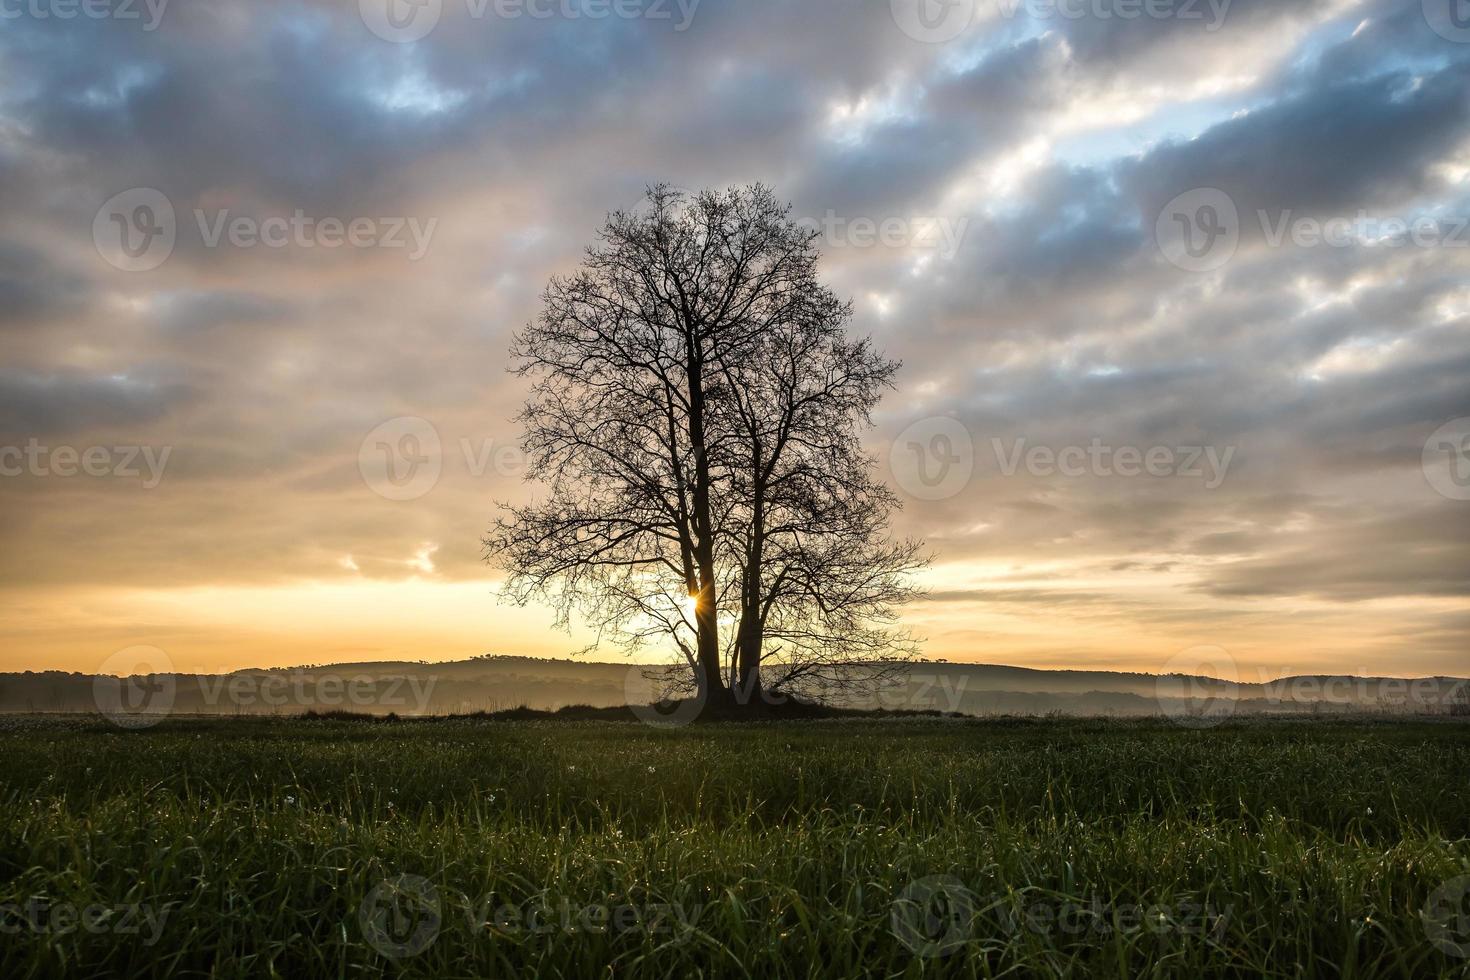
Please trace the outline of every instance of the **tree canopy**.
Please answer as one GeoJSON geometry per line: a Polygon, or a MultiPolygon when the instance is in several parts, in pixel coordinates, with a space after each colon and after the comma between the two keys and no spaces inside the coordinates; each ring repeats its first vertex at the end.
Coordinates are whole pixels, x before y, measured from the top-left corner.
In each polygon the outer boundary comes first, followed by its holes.
{"type": "Polygon", "coordinates": [[[516,335],[511,351],[515,370],[533,383],[520,416],[529,479],[546,486],[546,496],[526,506],[506,506],[485,539],[486,557],[507,570],[505,594],[515,602],[549,601],[567,626],[574,616],[605,640],[632,650],[653,642],[671,643],[689,669],[686,675],[707,698],[744,703],[774,691],[836,689],[909,657],[913,644],[895,622],[895,609],[916,596],[910,574],[925,563],[917,541],[892,539],[888,523],[898,499],[872,475],[876,464],[860,443],[874,408],[899,367],[867,340],[847,336],[851,307],[817,279],[817,233],[802,226],[766,187],[754,186],[688,196],[662,185],[649,189],[642,209],[612,213],[576,273],[549,281],[539,318],[516,335]]]}

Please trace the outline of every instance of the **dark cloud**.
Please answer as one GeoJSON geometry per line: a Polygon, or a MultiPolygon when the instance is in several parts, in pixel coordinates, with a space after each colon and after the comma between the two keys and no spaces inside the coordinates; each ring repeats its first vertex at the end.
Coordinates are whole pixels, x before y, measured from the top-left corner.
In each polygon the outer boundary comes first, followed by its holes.
{"type": "MultiPolygon", "coordinates": [[[[1440,186],[1428,167],[1447,158],[1463,139],[1470,112],[1470,60],[1423,75],[1406,70],[1388,71],[1365,80],[1341,83],[1334,80],[1218,125],[1185,143],[1169,142],[1121,169],[1120,178],[1142,204],[1143,214],[1155,215],[1172,196],[1199,187],[1216,187],[1230,196],[1242,213],[1293,211],[1299,214],[1331,214],[1396,205],[1440,186]]],[[[1241,227],[1261,235],[1259,224],[1245,220],[1241,227]]]]}
{"type": "Polygon", "coordinates": [[[175,406],[188,400],[195,394],[187,386],[119,376],[97,377],[75,374],[43,376],[4,370],[0,375],[0,429],[15,441],[31,436],[72,435],[140,426],[160,420],[175,406]]]}
{"type": "Polygon", "coordinates": [[[1325,533],[1301,532],[1263,545],[1264,557],[1247,559],[1221,567],[1204,590],[1219,596],[1308,596],[1343,601],[1359,601],[1406,595],[1463,599],[1470,595],[1470,551],[1461,546],[1470,530],[1470,515],[1452,503],[1419,509],[1407,515],[1338,523],[1325,533]]]}
{"type": "Polygon", "coordinates": [[[13,324],[18,328],[42,325],[68,312],[74,312],[84,306],[88,285],[85,279],[57,266],[39,251],[19,243],[0,240],[0,322],[13,324]]]}

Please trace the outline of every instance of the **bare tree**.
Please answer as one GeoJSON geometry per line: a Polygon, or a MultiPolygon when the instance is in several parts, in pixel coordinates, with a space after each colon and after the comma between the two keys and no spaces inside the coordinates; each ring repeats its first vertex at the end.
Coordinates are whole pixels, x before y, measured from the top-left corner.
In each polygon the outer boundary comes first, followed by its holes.
{"type": "Polygon", "coordinates": [[[892,626],[893,608],[913,595],[905,576],[921,563],[916,542],[888,542],[886,519],[897,501],[873,479],[858,436],[898,365],[844,334],[850,310],[816,279],[815,234],[802,228],[763,186],[686,197],[663,186],[649,189],[646,211],[612,213],[578,273],[549,282],[540,319],[518,334],[511,349],[518,373],[533,379],[531,396],[521,415],[529,478],[548,485],[547,498],[529,506],[509,507],[485,538],[486,556],[508,570],[506,593],[513,601],[551,600],[565,626],[575,613],[603,638],[633,649],[657,638],[672,640],[707,698],[748,701],[761,691],[761,663],[778,662],[780,685],[790,690],[851,660],[890,661],[907,648],[892,626]]]}
{"type": "Polygon", "coordinates": [[[873,671],[851,672],[853,661],[906,660],[911,646],[890,628],[894,608],[915,597],[907,575],[923,564],[917,541],[889,542],[888,515],[898,504],[890,490],[872,479],[873,460],[863,450],[859,435],[899,365],[879,355],[869,340],[850,340],[845,330],[851,307],[814,282],[788,317],[753,341],[750,353],[735,364],[722,364],[728,397],[720,402],[716,430],[728,434],[730,493],[740,519],[731,523],[739,578],[738,615],[731,683],[744,699],[762,692],[761,664],[775,661],[780,686],[790,689],[821,676],[874,676],[873,671]]]}

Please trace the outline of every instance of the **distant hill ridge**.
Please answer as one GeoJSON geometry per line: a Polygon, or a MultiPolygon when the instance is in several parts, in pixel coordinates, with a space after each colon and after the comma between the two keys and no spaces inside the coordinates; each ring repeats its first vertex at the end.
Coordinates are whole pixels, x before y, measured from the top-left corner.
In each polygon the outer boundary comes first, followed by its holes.
{"type": "MultiPolygon", "coordinates": [[[[1366,710],[1400,713],[1450,713],[1463,706],[1470,711],[1470,678],[1444,676],[1412,678],[1341,675],[1295,675],[1262,682],[1232,682],[1213,678],[1099,670],[1053,670],[994,664],[920,661],[851,706],[987,714],[1149,715],[1189,710],[1191,702],[1224,698],[1232,711],[1273,713],[1366,710]]],[[[489,654],[465,660],[445,662],[376,661],[279,668],[249,668],[222,674],[175,674],[138,686],[136,696],[168,696],[173,711],[187,713],[298,713],[314,710],[344,710],[385,714],[441,714],[501,710],[521,706],[551,710],[569,705],[614,706],[652,698],[642,664],[489,654]]],[[[92,712],[98,709],[99,680],[91,674],[56,671],[0,673],[0,712],[92,712]]]]}

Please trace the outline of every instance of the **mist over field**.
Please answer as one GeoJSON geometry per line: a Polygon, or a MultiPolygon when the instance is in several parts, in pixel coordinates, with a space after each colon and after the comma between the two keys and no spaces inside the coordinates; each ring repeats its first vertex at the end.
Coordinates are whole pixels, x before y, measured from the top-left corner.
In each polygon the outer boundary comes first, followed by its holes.
{"type": "MultiPolygon", "coordinates": [[[[1465,700],[1470,681],[1463,677],[1388,678],[1339,675],[1300,675],[1256,681],[1109,671],[1055,670],[935,661],[902,665],[889,677],[835,703],[843,708],[941,712],[980,716],[1001,714],[1139,717],[1184,712],[1190,700],[1226,701],[1230,711],[1242,713],[1384,712],[1394,714],[1447,714],[1465,700]]],[[[504,711],[520,707],[549,711],[575,706],[609,708],[653,701],[661,691],[644,676],[649,667],[628,663],[504,656],[489,656],[450,663],[367,662],[213,674],[171,674],[172,712],[195,714],[299,714],[308,712],[345,711],[370,714],[433,715],[504,711]]],[[[0,712],[96,712],[99,686],[109,679],[87,674],[47,671],[0,674],[0,712]]]]}

